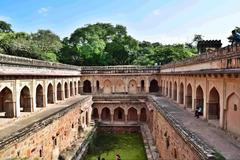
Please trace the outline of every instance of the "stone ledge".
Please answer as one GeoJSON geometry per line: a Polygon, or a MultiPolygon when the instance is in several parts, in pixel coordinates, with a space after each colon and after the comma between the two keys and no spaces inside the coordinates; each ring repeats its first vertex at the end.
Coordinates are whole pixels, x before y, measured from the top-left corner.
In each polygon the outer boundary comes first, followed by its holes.
{"type": "Polygon", "coordinates": [[[42,129],[48,125],[54,122],[54,120],[58,119],[77,107],[81,107],[79,105],[88,101],[92,99],[91,98],[89,95],[88,97],[84,97],[84,98],[72,104],[71,105],[60,110],[35,122],[25,127],[10,135],[2,138],[1,140],[0,138],[0,150],[4,149],[13,144],[23,140],[34,133],[42,129]]]}
{"type": "Polygon", "coordinates": [[[216,153],[213,149],[212,147],[211,147],[199,137],[195,134],[179,123],[166,108],[156,101],[156,99],[152,96],[148,96],[148,99],[161,114],[166,120],[181,137],[186,143],[190,145],[190,147],[194,149],[201,159],[210,160],[216,159],[215,158],[214,153],[216,153]]]}

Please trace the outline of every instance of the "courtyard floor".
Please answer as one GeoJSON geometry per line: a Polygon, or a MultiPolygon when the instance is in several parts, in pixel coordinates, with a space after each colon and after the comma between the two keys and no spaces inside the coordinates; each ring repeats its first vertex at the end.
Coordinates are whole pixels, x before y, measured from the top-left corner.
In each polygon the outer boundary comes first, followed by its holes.
{"type": "Polygon", "coordinates": [[[49,105],[45,108],[39,109],[35,112],[21,112],[21,113],[20,117],[16,118],[0,118],[0,127],[1,125],[0,132],[0,140],[1,140],[5,137],[10,135],[27,126],[47,117],[52,114],[75,103],[80,100],[85,96],[76,95],[76,96],[69,98],[63,101],[60,101],[54,104],[47,104],[49,105]]]}
{"type": "Polygon", "coordinates": [[[195,118],[193,113],[188,110],[186,110],[173,102],[167,98],[163,97],[156,97],[153,99],[155,99],[162,105],[166,106],[167,109],[175,118],[177,120],[181,123],[187,128],[191,131],[195,133],[202,139],[219,152],[227,159],[232,160],[240,160],[240,142],[235,139],[232,137],[225,131],[207,122],[207,121],[200,118],[198,119],[195,118]]]}

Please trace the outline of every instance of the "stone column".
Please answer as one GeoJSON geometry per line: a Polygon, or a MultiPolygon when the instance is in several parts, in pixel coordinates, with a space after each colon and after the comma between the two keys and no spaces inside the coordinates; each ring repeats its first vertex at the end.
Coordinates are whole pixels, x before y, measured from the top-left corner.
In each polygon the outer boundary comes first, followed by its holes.
{"type": "Polygon", "coordinates": [[[109,123],[113,124],[114,122],[114,114],[111,113],[111,122],[109,123]]]}
{"type": "Polygon", "coordinates": [[[36,110],[36,80],[34,79],[33,78],[30,88],[31,86],[30,91],[30,95],[32,98],[32,107],[31,112],[35,112],[36,110]]]}
{"type": "Polygon", "coordinates": [[[43,106],[46,107],[47,107],[47,86],[48,88],[47,84],[47,80],[45,80],[43,84],[43,106]]]}
{"type": "Polygon", "coordinates": [[[145,92],[148,93],[149,93],[149,80],[148,79],[144,81],[146,82],[145,85],[146,83],[145,88],[145,92]]]}
{"type": "Polygon", "coordinates": [[[13,87],[14,85],[13,90],[13,95],[12,99],[13,97],[13,102],[15,102],[15,115],[13,116],[18,117],[20,116],[20,91],[21,93],[20,86],[20,80],[15,80],[14,84],[13,87]]]}
{"type": "Polygon", "coordinates": [[[125,123],[126,125],[128,121],[127,118],[128,117],[127,114],[124,114],[125,118],[125,123]]]}

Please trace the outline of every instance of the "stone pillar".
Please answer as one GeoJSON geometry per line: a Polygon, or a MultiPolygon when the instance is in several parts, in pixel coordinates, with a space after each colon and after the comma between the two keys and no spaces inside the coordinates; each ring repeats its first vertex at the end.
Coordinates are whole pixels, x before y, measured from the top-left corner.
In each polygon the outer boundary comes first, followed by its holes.
{"type": "Polygon", "coordinates": [[[124,114],[125,118],[125,123],[126,125],[128,121],[127,118],[127,114],[124,114]]]}
{"type": "Polygon", "coordinates": [[[67,93],[69,99],[70,96],[70,83],[68,79],[67,84],[67,93]]]}
{"type": "Polygon", "coordinates": [[[20,86],[20,80],[15,80],[13,90],[13,95],[12,99],[13,97],[13,102],[15,102],[15,115],[13,116],[18,117],[20,116],[20,91],[21,93],[20,86]]]}
{"type": "Polygon", "coordinates": [[[31,86],[30,91],[30,96],[32,96],[32,107],[31,112],[35,112],[36,110],[36,80],[34,79],[33,78],[30,88],[31,86]]]}
{"type": "Polygon", "coordinates": [[[137,122],[140,123],[140,113],[137,114],[138,117],[137,122]]]}
{"type": "Polygon", "coordinates": [[[47,103],[48,105],[47,100],[47,86],[48,88],[47,84],[47,80],[45,80],[43,86],[43,106],[46,107],[47,107],[47,103]]]}
{"type": "Polygon", "coordinates": [[[111,122],[109,123],[113,124],[114,122],[114,114],[111,113],[111,122]]]}
{"type": "Polygon", "coordinates": [[[148,93],[149,93],[149,80],[145,80],[146,84],[145,82],[146,85],[145,86],[145,92],[148,93]]]}

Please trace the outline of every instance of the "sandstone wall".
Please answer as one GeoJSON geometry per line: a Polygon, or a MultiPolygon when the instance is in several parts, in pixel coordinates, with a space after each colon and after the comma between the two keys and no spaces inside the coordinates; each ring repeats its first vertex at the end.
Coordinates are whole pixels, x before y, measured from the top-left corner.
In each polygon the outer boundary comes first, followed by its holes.
{"type": "MultiPolygon", "coordinates": [[[[72,144],[80,135],[82,131],[82,119],[86,119],[86,114],[81,114],[85,112],[87,106],[91,107],[92,102],[90,97],[84,99],[44,119],[34,123],[32,125],[25,128],[14,135],[7,137],[1,141],[0,146],[0,159],[19,158],[27,157],[32,159],[36,158],[43,159],[57,159],[59,153],[72,144]]],[[[91,114],[91,108],[87,111],[91,114]]]]}
{"type": "Polygon", "coordinates": [[[147,103],[148,107],[151,108],[148,123],[150,129],[161,157],[164,160],[174,159],[181,160],[191,160],[210,159],[214,159],[213,155],[212,154],[214,151],[203,142],[199,139],[193,134],[185,128],[182,126],[170,115],[159,105],[154,102],[154,100],[150,99],[150,102],[147,103]]]}

